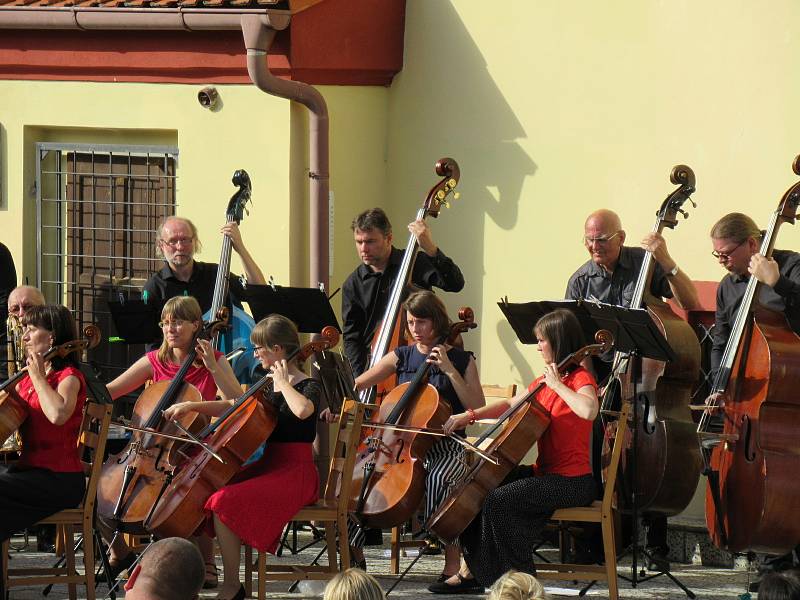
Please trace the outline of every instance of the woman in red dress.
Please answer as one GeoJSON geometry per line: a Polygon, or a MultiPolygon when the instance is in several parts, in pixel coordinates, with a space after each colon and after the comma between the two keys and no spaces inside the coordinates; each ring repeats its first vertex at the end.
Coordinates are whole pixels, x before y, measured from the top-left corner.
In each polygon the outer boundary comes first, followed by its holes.
{"type": "MultiPolygon", "coordinates": [[[[272,372],[273,390],[266,399],[277,411],[277,426],[269,437],[261,457],[246,467],[227,485],[211,496],[205,506],[222,552],[224,580],[217,597],[221,600],[244,599],[244,589],[239,580],[241,542],[265,552],[275,553],[282,530],[300,508],[317,500],[319,489],[318,473],[313,459],[312,444],[316,435],[316,418],[320,395],[320,385],[302,372],[296,360],[287,361],[287,357],[300,346],[297,329],[291,321],[281,315],[271,315],[258,323],[251,333],[255,354],[264,369],[272,372]]],[[[165,412],[170,419],[192,410],[213,416],[221,414],[232,405],[230,400],[198,403],[187,402],[175,405],[165,412]]]]}
{"type": "Polygon", "coordinates": [[[87,392],[84,378],[78,367],[78,359],[75,353],[45,361],[41,358],[50,348],[78,339],[74,318],[66,307],[53,305],[31,307],[22,320],[24,331],[23,340],[27,356],[27,375],[16,384],[16,393],[26,405],[28,414],[19,431],[22,441],[22,452],[16,464],[0,465],[0,541],[10,538],[13,532],[19,531],[60,510],[77,506],[84,497],[85,479],[77,448],[77,439],[87,392]]]}
{"type": "MultiPolygon", "coordinates": [[[[137,389],[149,381],[156,382],[173,379],[194,345],[200,364],[195,363],[186,374],[185,381],[197,388],[204,402],[214,401],[219,388],[224,398],[235,398],[242,391],[228,362],[223,354],[214,350],[209,341],[201,339],[195,342],[196,336],[202,325],[202,312],[196,299],[190,296],[177,296],[167,301],[162,311],[160,324],[163,332],[163,341],[159,349],[148,352],[108,385],[109,392],[114,400],[137,389]]],[[[114,576],[133,563],[134,555],[118,535],[111,548],[109,562],[114,576]]],[[[217,578],[212,539],[206,536],[199,536],[196,540],[206,563],[207,576],[205,587],[215,587],[217,578]]]]}

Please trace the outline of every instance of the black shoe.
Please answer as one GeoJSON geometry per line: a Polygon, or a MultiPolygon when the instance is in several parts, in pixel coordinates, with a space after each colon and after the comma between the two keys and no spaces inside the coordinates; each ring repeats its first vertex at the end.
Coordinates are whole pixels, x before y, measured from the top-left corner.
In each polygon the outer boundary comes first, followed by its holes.
{"type": "Polygon", "coordinates": [[[475,578],[465,578],[458,573],[459,583],[452,585],[445,582],[439,582],[433,583],[428,586],[429,591],[436,594],[482,594],[485,588],[479,584],[475,578]]]}
{"type": "Polygon", "coordinates": [[[115,581],[125,571],[129,569],[135,562],[137,558],[137,554],[131,551],[124,558],[120,559],[118,563],[114,564],[109,563],[108,567],[109,569],[109,581],[115,581]]]}
{"type": "Polygon", "coordinates": [[[361,570],[365,572],[367,571],[367,564],[365,559],[363,559],[359,561],[356,560],[351,557],[350,564],[351,562],[351,567],[360,569],[361,570]]]}
{"type": "Polygon", "coordinates": [[[752,593],[757,593],[759,590],[760,585],[761,581],[762,580],[759,579],[751,581],[748,587],[748,591],[752,593]]]}
{"type": "Polygon", "coordinates": [[[428,536],[425,541],[425,545],[420,550],[421,554],[426,555],[438,555],[442,553],[442,544],[440,540],[434,536],[428,536]]]}

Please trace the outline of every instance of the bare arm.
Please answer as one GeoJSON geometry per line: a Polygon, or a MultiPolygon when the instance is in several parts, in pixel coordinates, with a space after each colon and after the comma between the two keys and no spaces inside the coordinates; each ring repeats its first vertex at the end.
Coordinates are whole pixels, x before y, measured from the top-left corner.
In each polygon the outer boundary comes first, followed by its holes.
{"type": "Polygon", "coordinates": [[[394,352],[390,352],[381,359],[375,366],[363,373],[355,379],[356,390],[361,391],[369,388],[379,383],[391,375],[396,372],[397,356],[394,352]]]}
{"type": "Polygon", "coordinates": [[[449,359],[445,346],[439,345],[433,349],[429,358],[427,359],[429,363],[434,364],[449,378],[458,397],[464,407],[475,409],[485,405],[485,399],[474,359],[470,357],[464,376],[461,375],[449,359]]]}
{"type": "Polygon", "coordinates": [[[266,285],[266,280],[263,273],[244,244],[242,238],[238,225],[234,222],[230,222],[223,226],[221,232],[231,238],[233,248],[239,255],[241,259],[248,284],[262,285],[266,285]]]}
{"type": "Polygon", "coordinates": [[[124,372],[108,384],[107,388],[113,400],[115,400],[135,390],[153,377],[152,365],[146,355],[139,359],[124,372]]]}
{"type": "Polygon", "coordinates": [[[74,376],[68,376],[58,383],[57,388],[53,389],[47,381],[42,357],[38,354],[28,359],[28,372],[39,400],[43,413],[48,420],[55,425],[63,425],[73,415],[77,402],[77,396],[80,390],[80,380],[74,376]]]}
{"type": "MultiPolygon", "coordinates": [[[[667,280],[669,286],[678,305],[685,310],[695,310],[701,308],[696,288],[686,273],[679,269],[675,275],[668,275],[667,280]]],[[[647,235],[643,240],[641,245],[646,250],[652,253],[655,260],[667,274],[677,268],[677,262],[669,255],[665,239],[659,234],[654,232],[647,235]]]]}

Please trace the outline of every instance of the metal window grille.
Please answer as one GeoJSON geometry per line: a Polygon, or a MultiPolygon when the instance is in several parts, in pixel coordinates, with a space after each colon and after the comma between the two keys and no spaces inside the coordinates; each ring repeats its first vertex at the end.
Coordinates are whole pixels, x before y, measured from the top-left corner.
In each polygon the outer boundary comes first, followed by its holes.
{"type": "Polygon", "coordinates": [[[108,381],[146,352],[143,344],[112,343],[108,339],[118,335],[111,319],[108,300],[140,299],[143,283],[161,265],[156,253],[156,228],[163,217],[175,214],[177,147],[38,143],[36,166],[37,283],[48,301],[62,303],[72,310],[80,329],[91,322],[99,325],[102,332],[102,343],[89,354],[108,381]]]}

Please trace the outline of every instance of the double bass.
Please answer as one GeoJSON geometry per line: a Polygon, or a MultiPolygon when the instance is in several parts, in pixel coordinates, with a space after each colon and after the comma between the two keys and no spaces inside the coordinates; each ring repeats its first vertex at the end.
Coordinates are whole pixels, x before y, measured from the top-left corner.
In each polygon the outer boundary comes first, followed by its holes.
{"type": "MultiPolygon", "coordinates": [[[[509,474],[523,459],[550,424],[550,416],[546,409],[537,402],[535,396],[547,385],[542,381],[518,400],[501,415],[495,424],[481,435],[473,444],[483,448],[483,443],[497,433],[496,437],[484,449],[484,453],[495,460],[491,461],[483,457],[479,458],[453,492],[441,503],[436,511],[425,524],[425,528],[450,545],[456,543],[459,536],[475,518],[481,510],[488,493],[498,487],[509,474]]],[[[584,359],[607,352],[612,348],[613,338],[607,330],[599,330],[595,336],[596,343],[584,347],[564,358],[557,366],[559,373],[563,375],[571,369],[578,367],[584,359]]]]}
{"type": "MultiPolygon", "coordinates": [[[[206,518],[205,503],[212,494],[226,485],[248,459],[272,433],[276,426],[278,418],[276,410],[266,400],[272,391],[272,377],[269,373],[249,387],[217,420],[206,427],[197,436],[206,448],[197,448],[181,463],[171,473],[169,486],[144,524],[147,529],[161,537],[190,537],[206,518]]],[[[296,359],[302,362],[315,353],[324,351],[336,345],[339,339],[339,332],[333,326],[327,326],[321,331],[320,338],[297,349],[286,358],[287,362],[296,359]]]]}
{"type": "MultiPolygon", "coordinates": [[[[696,426],[689,406],[700,368],[700,346],[696,335],[688,323],[676,315],[662,299],[654,296],[650,290],[655,264],[653,253],[646,251],[630,304],[631,308],[646,308],[655,325],[668,342],[675,356],[675,361],[665,362],[644,357],[615,355],[615,365],[625,364],[626,368],[618,377],[622,402],[637,402],[637,422],[631,424],[631,431],[636,428],[636,448],[627,448],[622,475],[626,493],[622,496],[629,500],[636,494],[636,505],[639,512],[672,516],[684,510],[691,500],[697,487],[701,468],[701,461],[696,442],[696,426]],[[629,457],[634,452],[636,469],[628,468],[633,462],[629,457]]],[[[676,165],[670,173],[670,181],[679,187],[668,195],[658,210],[653,232],[660,234],[668,227],[676,228],[679,214],[688,217],[683,207],[695,190],[695,175],[687,165],[676,165]]],[[[601,416],[612,412],[609,403],[615,384],[611,383],[603,397],[601,416]]]]}
{"type": "MultiPolygon", "coordinates": [[[[181,448],[174,438],[183,432],[172,423],[166,423],[162,413],[175,403],[189,401],[200,402],[202,398],[199,389],[183,380],[197,358],[196,349],[197,339],[201,337],[209,339],[227,325],[227,315],[224,309],[220,312],[220,318],[204,325],[198,332],[184,361],[173,379],[160,381],[146,388],[139,397],[134,405],[131,423],[139,431],[134,431],[126,447],[119,453],[108,458],[103,466],[97,490],[97,514],[120,531],[143,534],[147,532],[143,524],[168,486],[171,472],[181,459],[178,452],[181,448]]],[[[196,413],[189,413],[177,419],[183,430],[197,430],[201,424],[201,416],[196,413]]]]}
{"type": "MultiPolygon", "coordinates": [[[[382,426],[367,438],[356,459],[352,484],[351,510],[362,526],[382,528],[393,527],[409,519],[421,503],[425,490],[423,459],[436,440],[426,430],[440,430],[452,411],[449,403],[439,397],[439,393],[427,380],[431,365],[426,360],[416,371],[411,381],[401,384],[385,397],[373,422],[382,426]]],[[[476,326],[472,309],[465,307],[458,312],[460,321],[452,325],[448,336],[438,339],[434,346],[444,343],[451,344],[458,335],[476,326]]]]}
{"type": "MultiPolygon", "coordinates": [[[[366,370],[375,366],[388,352],[401,345],[405,345],[403,334],[405,325],[400,318],[401,306],[405,296],[406,288],[410,283],[419,246],[416,236],[412,233],[410,237],[386,307],[379,332],[372,345],[369,363],[366,370]]],[[[437,218],[443,205],[448,205],[448,196],[458,197],[454,190],[460,180],[460,170],[456,161],[448,156],[438,160],[435,166],[435,173],[443,178],[431,188],[423,205],[417,213],[416,220],[423,220],[428,217],[437,218]]],[[[396,387],[396,376],[392,375],[387,380],[360,394],[360,401],[369,404],[380,404],[385,396],[396,387]]]]}
{"type": "MultiPolygon", "coordinates": [[[[255,325],[254,319],[241,308],[230,303],[230,326],[215,338],[213,344],[215,349],[226,354],[241,347],[245,351],[230,362],[238,381],[245,383],[251,381],[255,362],[250,335],[255,325]]],[[[230,265],[232,253],[232,240],[224,234],[219,259],[211,308],[202,318],[206,321],[212,320],[225,305],[228,294],[230,265]]],[[[243,168],[235,171],[232,177],[232,183],[239,188],[229,200],[226,210],[226,223],[240,224],[243,218],[247,203],[251,201],[252,184],[248,174],[243,168]]]]}
{"type": "MultiPolygon", "coordinates": [[[[800,427],[800,397],[797,393],[797,375],[800,371],[800,337],[793,332],[783,312],[772,310],[760,303],[758,295],[763,286],[755,277],[750,276],[716,375],[708,402],[697,429],[708,479],[706,494],[706,523],[712,540],[718,547],[734,552],[749,550],[784,555],[800,542],[800,453],[798,442],[800,427]],[[720,429],[718,414],[723,422],[720,429]]],[[[800,198],[800,181],[787,190],[772,217],[759,251],[766,258],[771,258],[779,227],[784,223],[794,224],[800,198]]],[[[793,162],[793,172],[800,176],[800,155],[793,162]]]]}

